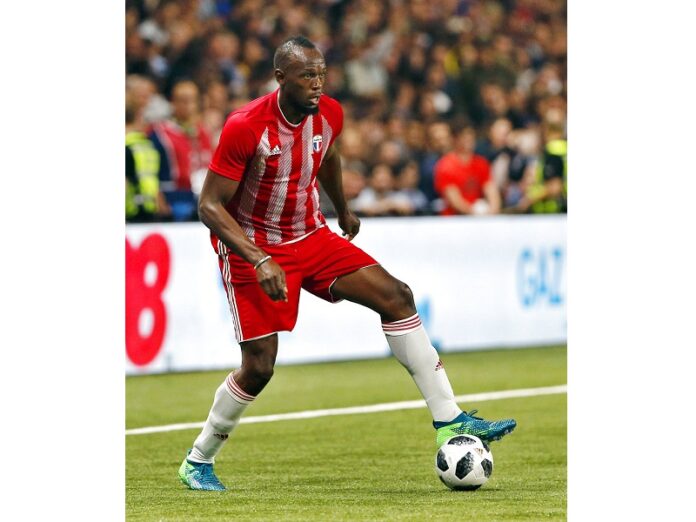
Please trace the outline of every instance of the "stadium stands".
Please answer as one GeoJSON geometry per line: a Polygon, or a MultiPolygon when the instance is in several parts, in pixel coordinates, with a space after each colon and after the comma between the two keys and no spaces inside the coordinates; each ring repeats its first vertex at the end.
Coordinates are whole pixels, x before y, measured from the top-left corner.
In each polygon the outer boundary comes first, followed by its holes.
{"type": "MultiPolygon", "coordinates": [[[[200,88],[200,122],[215,145],[226,116],[237,107],[276,88],[271,61],[274,49],[287,35],[305,34],[323,51],[329,71],[325,92],[342,101],[346,122],[340,142],[350,197],[357,198],[373,184],[368,178],[375,172],[392,172],[394,187],[408,186],[408,197],[420,203],[393,207],[386,215],[437,214],[444,206],[433,186],[434,163],[453,147],[451,129],[472,126],[477,132],[476,154],[485,157],[501,195],[503,213],[566,212],[566,2],[562,0],[393,0],[385,3],[368,0],[126,0],[126,87],[144,128],[173,117],[169,99],[178,80],[191,80],[200,88]]],[[[175,209],[181,200],[180,190],[168,195],[175,209]]],[[[199,185],[192,179],[191,194],[194,199],[199,185]]],[[[329,203],[324,213],[333,214],[329,203]]]]}

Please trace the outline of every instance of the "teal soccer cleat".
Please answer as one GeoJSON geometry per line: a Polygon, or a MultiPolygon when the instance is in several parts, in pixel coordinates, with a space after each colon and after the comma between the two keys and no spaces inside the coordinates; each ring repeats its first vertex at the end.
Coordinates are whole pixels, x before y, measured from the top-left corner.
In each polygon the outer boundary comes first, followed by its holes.
{"type": "MultiPolygon", "coordinates": [[[[186,457],[180,467],[178,472],[180,480],[188,487],[193,490],[222,491],[226,490],[225,486],[221,483],[214,473],[212,464],[191,462],[186,457]]],[[[191,453],[189,449],[187,456],[191,453]]]]}
{"type": "Polygon", "coordinates": [[[513,431],[516,426],[516,421],[512,419],[506,419],[499,421],[487,421],[479,417],[473,417],[477,410],[471,410],[469,413],[463,412],[450,422],[433,422],[436,432],[436,444],[438,448],[448,439],[454,436],[464,434],[476,436],[484,442],[488,442],[498,440],[507,434],[513,431]]]}

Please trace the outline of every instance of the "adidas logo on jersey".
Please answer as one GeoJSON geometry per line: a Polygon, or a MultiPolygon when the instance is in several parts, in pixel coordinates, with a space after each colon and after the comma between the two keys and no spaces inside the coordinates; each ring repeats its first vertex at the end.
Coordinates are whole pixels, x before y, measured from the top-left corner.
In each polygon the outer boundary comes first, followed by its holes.
{"type": "Polygon", "coordinates": [[[276,145],[270,150],[269,155],[276,155],[281,153],[281,149],[279,145],[276,145]]]}

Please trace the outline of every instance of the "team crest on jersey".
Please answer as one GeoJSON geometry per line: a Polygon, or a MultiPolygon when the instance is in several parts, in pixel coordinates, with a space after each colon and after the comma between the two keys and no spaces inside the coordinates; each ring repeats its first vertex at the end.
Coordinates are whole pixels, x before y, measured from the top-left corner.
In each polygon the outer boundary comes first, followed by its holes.
{"type": "Polygon", "coordinates": [[[312,143],[313,151],[316,153],[320,152],[322,148],[322,136],[320,135],[315,135],[312,139],[312,143]]]}

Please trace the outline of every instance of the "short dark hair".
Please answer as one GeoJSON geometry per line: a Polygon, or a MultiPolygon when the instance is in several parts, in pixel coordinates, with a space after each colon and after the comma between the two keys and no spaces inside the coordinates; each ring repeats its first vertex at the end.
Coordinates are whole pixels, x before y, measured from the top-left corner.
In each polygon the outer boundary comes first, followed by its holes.
{"type": "Polygon", "coordinates": [[[286,39],[279,45],[274,54],[273,63],[274,68],[277,69],[284,70],[291,55],[295,54],[298,47],[313,49],[316,49],[315,44],[307,38],[301,35],[293,36],[286,39]]]}
{"type": "Polygon", "coordinates": [[[468,118],[458,117],[451,120],[450,124],[450,128],[454,137],[458,136],[462,133],[466,131],[473,131],[476,135],[476,130],[471,123],[468,118]]]}

